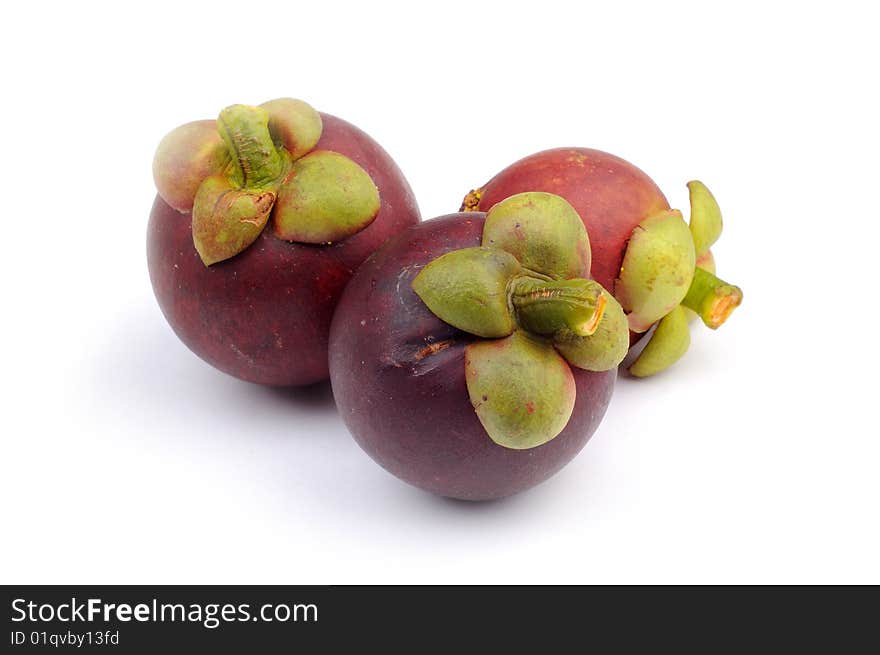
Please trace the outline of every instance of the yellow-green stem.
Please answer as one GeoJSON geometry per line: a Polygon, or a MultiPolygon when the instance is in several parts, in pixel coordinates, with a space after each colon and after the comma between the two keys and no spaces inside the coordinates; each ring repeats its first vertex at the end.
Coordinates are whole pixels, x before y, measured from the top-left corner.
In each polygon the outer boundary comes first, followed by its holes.
{"type": "Polygon", "coordinates": [[[701,268],[697,267],[690,287],[681,305],[695,311],[709,328],[716,329],[722,325],[734,310],[742,301],[743,294],[739,287],[728,284],[711,273],[701,268]]]}
{"type": "Polygon", "coordinates": [[[560,280],[545,280],[523,276],[511,281],[509,292],[510,301],[515,311],[517,320],[524,329],[537,334],[551,335],[562,329],[566,328],[580,336],[590,336],[595,332],[602,317],[607,300],[601,285],[591,280],[582,279],[560,280]]]}
{"type": "Polygon", "coordinates": [[[263,187],[277,181],[281,175],[284,167],[284,161],[281,154],[273,142],[268,127],[268,115],[263,108],[246,105],[233,105],[221,111],[217,121],[218,131],[229,151],[232,161],[231,179],[241,188],[255,189],[263,187]]]}

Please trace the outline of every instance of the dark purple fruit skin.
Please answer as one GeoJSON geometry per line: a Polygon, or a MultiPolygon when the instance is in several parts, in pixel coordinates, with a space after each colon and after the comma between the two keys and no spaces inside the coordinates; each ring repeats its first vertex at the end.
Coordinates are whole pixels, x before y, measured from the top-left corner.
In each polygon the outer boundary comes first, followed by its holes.
{"type": "Polygon", "coordinates": [[[469,212],[440,217],[406,230],[368,259],[351,280],[337,307],[330,335],[330,370],[334,396],[340,413],[357,442],[382,467],[408,483],[439,495],[468,500],[487,500],[508,496],[529,488],[551,477],[581,450],[600,423],[611,397],[617,371],[594,373],[572,367],[578,391],[572,417],[563,432],[548,443],[529,450],[511,450],[495,444],[485,432],[469,400],[465,379],[464,348],[475,338],[452,327],[433,315],[410,287],[413,279],[425,264],[451,250],[480,245],[485,213],[469,212]]]}
{"type": "Polygon", "coordinates": [[[327,348],[329,328],[334,308],[353,271],[390,237],[419,222],[418,207],[407,181],[390,156],[363,131],[338,118],[322,113],[324,131],[316,149],[334,150],[354,160],[369,173],[380,192],[381,207],[374,221],[362,231],[328,247],[285,242],[273,236],[271,222],[256,241],[236,257],[206,267],[199,258],[192,241],[191,215],[177,212],[157,196],[150,217],[147,242],[148,264],[154,291],[164,315],[175,332],[192,351],[213,366],[240,379],[265,385],[288,386],[308,385],[328,378],[327,348]]]}

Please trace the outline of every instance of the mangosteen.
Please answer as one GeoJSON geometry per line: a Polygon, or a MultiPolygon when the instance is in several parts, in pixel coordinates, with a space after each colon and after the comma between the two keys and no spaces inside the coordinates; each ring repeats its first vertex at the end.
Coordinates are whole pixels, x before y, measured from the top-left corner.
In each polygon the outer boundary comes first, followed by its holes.
{"type": "Polygon", "coordinates": [[[149,273],[159,305],[174,331],[193,352],[218,369],[244,380],[267,385],[308,385],[328,378],[327,349],[330,321],[341,292],[361,262],[389,238],[419,221],[419,210],[408,183],[390,156],[370,137],[350,123],[317,111],[301,100],[277,99],[258,106],[234,105],[223,110],[216,120],[200,120],[176,128],[161,141],[152,166],[158,193],[150,216],[147,243],[149,273]]]}
{"type": "Polygon", "coordinates": [[[458,213],[434,219],[402,232],[363,264],[344,292],[331,325],[330,352],[331,381],[338,409],[357,442],[373,459],[400,479],[436,494],[467,500],[483,500],[508,496],[538,484],[556,473],[582,449],[601,421],[612,394],[617,367],[630,345],[626,314],[614,297],[590,277],[591,245],[581,218],[564,198],[546,193],[523,193],[495,204],[489,212],[458,213]]]}
{"type": "Polygon", "coordinates": [[[637,378],[653,375],[669,367],[685,353],[691,343],[687,318],[699,316],[708,327],[718,329],[742,301],[742,290],[717,278],[711,248],[722,232],[721,211],[711,191],[699,181],[689,181],[691,211],[688,225],[679,210],[671,209],[663,193],[648,175],[632,164],[609,153],[586,148],[557,148],[536,153],[517,161],[465,196],[461,211],[488,211],[497,203],[514,194],[536,190],[556,194],[568,200],[582,218],[589,233],[593,252],[592,277],[614,294],[626,312],[634,344],[654,326],[658,325],[650,340],[629,370],[637,378]]]}

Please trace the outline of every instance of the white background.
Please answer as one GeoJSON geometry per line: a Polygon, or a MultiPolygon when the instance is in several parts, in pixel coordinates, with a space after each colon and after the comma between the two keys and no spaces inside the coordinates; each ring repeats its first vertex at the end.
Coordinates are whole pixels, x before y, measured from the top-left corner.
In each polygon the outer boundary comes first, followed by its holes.
{"type": "Polygon", "coordinates": [[[2,132],[2,454],[0,458],[0,582],[9,583],[700,582],[880,582],[880,432],[877,428],[876,278],[880,184],[877,21],[868,3],[746,2],[557,3],[276,3],[134,4],[17,3],[4,9],[0,56],[3,69],[2,132]],[[712,188],[725,214],[725,233],[715,249],[720,275],[744,287],[745,303],[718,333],[696,327],[691,352],[674,370],[646,382],[621,378],[606,419],[584,452],[558,476],[538,488],[500,503],[467,504],[435,498],[395,480],[358,449],[335,412],[328,385],[294,392],[259,388],[219,374],[187,351],[167,326],[152,296],[145,264],[145,226],[154,191],[150,171],[153,148],[167,130],[236,102],[254,103],[293,95],[358,124],[386,147],[407,174],[427,218],[457,209],[462,194],[517,158],[547,147],[581,144],[611,151],[647,170],[675,205],[687,209],[686,181],[698,176],[712,188]]]}

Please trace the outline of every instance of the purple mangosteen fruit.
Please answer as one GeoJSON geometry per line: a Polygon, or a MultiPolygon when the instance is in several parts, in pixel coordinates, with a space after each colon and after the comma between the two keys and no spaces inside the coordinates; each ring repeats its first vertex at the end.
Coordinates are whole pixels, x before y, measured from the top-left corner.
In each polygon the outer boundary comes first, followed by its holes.
{"type": "Polygon", "coordinates": [[[549,193],[523,193],[495,204],[489,212],[457,213],[427,221],[395,237],[361,266],[344,292],[331,325],[330,368],[334,396],[342,416],[357,442],[381,466],[405,481],[436,494],[467,500],[484,500],[508,496],[538,484],[556,473],[581,450],[601,421],[612,394],[617,366],[629,349],[628,323],[620,304],[590,276],[591,246],[581,218],[564,198],[549,193]]]}
{"type": "Polygon", "coordinates": [[[699,316],[708,327],[718,329],[742,301],[742,290],[715,277],[715,267],[710,248],[720,235],[722,227],[721,211],[712,193],[699,181],[688,182],[691,208],[689,224],[684,221],[681,212],[671,208],[662,192],[648,175],[629,162],[608,153],[588,148],[557,148],[532,154],[514,163],[465,196],[461,209],[465,211],[489,211],[493,205],[512,195],[533,190],[559,194],[574,206],[589,232],[593,253],[593,277],[616,297],[626,311],[634,344],[656,324],[657,328],[629,372],[638,377],[646,377],[666,369],[685,353],[690,343],[688,319],[699,316]]]}
{"type": "Polygon", "coordinates": [[[283,386],[311,384],[328,378],[327,349],[329,326],[339,296],[355,269],[390,237],[419,221],[419,211],[408,183],[390,156],[364,132],[339,118],[318,112],[301,100],[277,99],[258,106],[234,105],[223,110],[217,120],[199,120],[174,129],[160,143],[152,166],[158,192],[150,216],[147,243],[149,273],[160,308],[177,335],[198,356],[226,373],[251,382],[283,386]]]}

